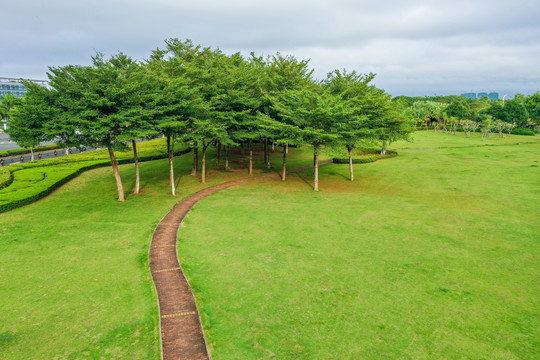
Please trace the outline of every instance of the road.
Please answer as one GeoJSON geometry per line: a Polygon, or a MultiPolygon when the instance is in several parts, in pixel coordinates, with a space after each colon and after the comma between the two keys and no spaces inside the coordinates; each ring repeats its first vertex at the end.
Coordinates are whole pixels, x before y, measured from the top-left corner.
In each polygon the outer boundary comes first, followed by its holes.
{"type": "MultiPolygon", "coordinates": [[[[0,133],[0,152],[7,150],[21,148],[16,143],[10,140],[9,135],[8,135],[4,133],[0,133]]],[[[52,144],[55,142],[44,142],[39,145],[47,145],[52,144]]]]}
{"type": "MultiPolygon", "coordinates": [[[[22,155],[0,158],[0,166],[8,166],[15,163],[26,163],[31,161],[31,154],[22,155]]],[[[37,152],[34,153],[34,160],[39,160],[43,159],[61,157],[66,155],[64,149],[59,149],[55,150],[52,150],[37,152]]],[[[93,148],[84,146],[82,147],[73,147],[69,149],[69,154],[77,154],[82,152],[96,150],[93,148]]]]}

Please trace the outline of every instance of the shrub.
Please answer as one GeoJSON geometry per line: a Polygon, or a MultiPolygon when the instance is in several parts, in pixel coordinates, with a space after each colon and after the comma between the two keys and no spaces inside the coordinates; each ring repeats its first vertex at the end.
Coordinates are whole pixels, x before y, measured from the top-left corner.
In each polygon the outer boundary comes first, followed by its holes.
{"type": "Polygon", "coordinates": [[[514,128],[511,133],[511,134],[516,135],[520,135],[533,136],[535,135],[535,131],[531,129],[521,128],[514,128]]]}
{"type": "Polygon", "coordinates": [[[13,177],[11,172],[6,168],[0,168],[0,189],[2,189],[10,185],[13,180],[13,177]]]}
{"type": "MultiPolygon", "coordinates": [[[[388,150],[385,155],[381,155],[378,150],[370,149],[363,149],[363,153],[355,154],[352,160],[353,164],[360,164],[374,162],[380,159],[396,157],[397,153],[396,151],[388,150]]],[[[346,158],[334,158],[332,163],[341,164],[348,164],[350,159],[346,158]]]]}

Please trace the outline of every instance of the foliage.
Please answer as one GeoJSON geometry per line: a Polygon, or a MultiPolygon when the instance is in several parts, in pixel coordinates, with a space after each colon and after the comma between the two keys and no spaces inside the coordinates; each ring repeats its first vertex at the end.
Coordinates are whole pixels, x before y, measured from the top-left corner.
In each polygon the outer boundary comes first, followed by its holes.
{"type": "Polygon", "coordinates": [[[456,98],[449,104],[445,111],[448,115],[452,117],[456,117],[459,119],[469,119],[470,116],[472,112],[470,108],[466,105],[464,100],[461,100],[464,98],[456,98]]]}
{"type": "Polygon", "coordinates": [[[19,100],[19,99],[12,94],[7,94],[1,97],[0,98],[0,120],[4,120],[4,119],[9,121],[10,117],[10,113],[11,111],[19,100]]]}
{"type": "Polygon", "coordinates": [[[533,136],[535,135],[535,131],[531,129],[528,129],[518,128],[517,127],[513,129],[512,130],[511,134],[516,135],[533,136]]]}
{"type": "MultiPolygon", "coordinates": [[[[378,160],[395,157],[399,154],[396,151],[390,150],[386,151],[386,154],[382,155],[381,156],[380,151],[376,150],[366,151],[365,150],[357,153],[353,156],[352,161],[353,164],[362,164],[374,162],[378,160]]],[[[333,164],[349,164],[349,158],[333,158],[333,164]]]]}
{"type": "Polygon", "coordinates": [[[47,102],[48,90],[32,82],[23,82],[28,89],[24,98],[16,101],[13,108],[9,111],[10,118],[9,123],[9,127],[6,131],[10,138],[20,146],[32,149],[37,146],[46,139],[43,128],[43,124],[50,118],[50,109],[47,102]]]}
{"type": "Polygon", "coordinates": [[[13,179],[11,173],[8,168],[0,168],[0,190],[10,185],[13,179]]]}
{"type": "Polygon", "coordinates": [[[540,92],[536,92],[536,93],[528,96],[524,98],[523,104],[525,107],[531,119],[536,125],[540,125],[540,92]]]}
{"type": "Polygon", "coordinates": [[[445,109],[449,106],[446,104],[428,100],[422,101],[417,101],[413,103],[411,107],[407,109],[409,116],[416,120],[419,125],[423,125],[427,127],[429,122],[436,121],[444,121],[445,109]]]}

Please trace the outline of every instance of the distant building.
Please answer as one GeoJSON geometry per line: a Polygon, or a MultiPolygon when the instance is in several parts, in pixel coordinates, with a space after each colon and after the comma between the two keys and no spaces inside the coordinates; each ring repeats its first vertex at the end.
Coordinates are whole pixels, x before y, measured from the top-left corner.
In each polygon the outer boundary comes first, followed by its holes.
{"type": "Polygon", "coordinates": [[[488,94],[489,99],[493,101],[499,99],[499,93],[495,92],[492,92],[488,94]]]}
{"type": "Polygon", "coordinates": [[[461,96],[464,97],[471,99],[477,98],[476,97],[476,93],[462,93],[461,96]]]}
{"type": "Polygon", "coordinates": [[[498,100],[499,97],[499,93],[495,92],[491,92],[489,93],[485,92],[481,92],[477,93],[469,92],[471,93],[463,93],[459,96],[465,97],[470,99],[474,99],[476,98],[480,99],[486,97],[490,99],[491,100],[498,100]]]}
{"type": "Polygon", "coordinates": [[[484,92],[480,92],[477,94],[477,98],[482,99],[480,98],[488,97],[488,93],[484,92]]]}
{"type": "MultiPolygon", "coordinates": [[[[13,78],[0,78],[0,98],[8,94],[11,94],[17,97],[22,98],[25,94],[27,90],[26,86],[22,85],[22,80],[13,78]]],[[[48,87],[48,81],[40,80],[29,80],[39,85],[44,87],[48,87]]]]}

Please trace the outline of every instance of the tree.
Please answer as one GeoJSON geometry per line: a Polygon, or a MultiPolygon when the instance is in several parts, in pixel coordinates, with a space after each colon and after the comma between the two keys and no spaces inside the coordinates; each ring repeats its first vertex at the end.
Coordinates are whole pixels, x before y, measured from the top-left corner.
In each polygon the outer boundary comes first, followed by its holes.
{"type": "Polygon", "coordinates": [[[477,121],[471,120],[469,122],[470,129],[472,130],[473,134],[474,134],[479,125],[477,121]]]}
{"type": "Polygon", "coordinates": [[[523,103],[528,113],[531,120],[532,120],[533,124],[537,124],[540,125],[540,92],[536,92],[536,93],[528,96],[524,99],[523,103]]]}
{"type": "Polygon", "coordinates": [[[506,127],[506,123],[499,120],[498,120],[494,122],[493,121],[492,125],[494,129],[496,129],[499,134],[499,137],[503,137],[503,132],[506,127]]]}
{"type": "Polygon", "coordinates": [[[469,120],[463,120],[462,119],[461,124],[465,132],[467,137],[470,137],[470,131],[472,128],[472,124],[476,122],[469,120]]]}
{"type": "Polygon", "coordinates": [[[402,108],[399,103],[392,102],[390,96],[382,90],[374,88],[376,98],[378,101],[374,107],[377,109],[378,115],[371,125],[375,132],[376,140],[381,144],[381,155],[385,155],[388,146],[392,143],[399,140],[410,140],[410,134],[415,130],[413,129],[414,119],[409,118],[409,113],[402,108]]]}
{"type": "Polygon", "coordinates": [[[512,130],[516,127],[516,124],[514,123],[507,123],[506,122],[505,127],[509,135],[511,135],[512,130]]]}
{"type": "Polygon", "coordinates": [[[516,123],[517,126],[522,127],[527,126],[528,122],[529,115],[523,103],[518,100],[514,99],[515,100],[510,100],[506,101],[505,106],[504,104],[505,119],[500,119],[503,121],[516,123]]]}
{"type": "Polygon", "coordinates": [[[350,73],[343,71],[336,70],[328,74],[325,86],[332,94],[337,96],[350,107],[349,111],[344,112],[343,116],[336,124],[338,132],[340,136],[340,142],[347,148],[349,159],[350,182],[354,180],[352,153],[353,149],[361,143],[374,138],[375,134],[374,129],[369,127],[369,122],[378,121],[377,117],[381,115],[379,112],[378,96],[379,92],[375,91],[374,87],[369,85],[375,75],[373,74],[358,74],[354,71],[350,73]]]}
{"type": "Polygon", "coordinates": [[[18,99],[11,103],[9,111],[7,113],[10,118],[9,123],[9,127],[6,131],[15,142],[21,147],[30,148],[31,154],[31,161],[34,160],[33,148],[37,146],[46,139],[43,128],[45,123],[52,117],[52,110],[47,100],[49,90],[31,82],[23,82],[28,89],[23,99],[18,99]]]}
{"type": "Polygon", "coordinates": [[[321,146],[337,142],[341,138],[337,132],[336,123],[342,118],[349,115],[351,108],[346,105],[339,97],[332,94],[317,83],[312,83],[311,85],[302,90],[289,90],[285,91],[282,98],[274,104],[274,109],[282,116],[299,128],[302,141],[309,144],[313,147],[314,155],[314,190],[318,192],[318,159],[321,146]]]}
{"type": "Polygon", "coordinates": [[[300,61],[291,56],[282,56],[279,52],[267,59],[265,70],[266,75],[264,78],[264,97],[262,100],[261,109],[264,128],[268,133],[277,143],[283,147],[283,160],[282,181],[285,181],[287,168],[287,155],[289,145],[299,145],[301,142],[300,128],[298,128],[293,120],[283,116],[276,109],[277,104],[285,102],[284,96],[288,90],[301,90],[312,85],[313,80],[312,78],[313,70],[309,68],[309,61],[305,60],[300,61]]]}
{"type": "Polygon", "coordinates": [[[445,111],[451,117],[456,117],[463,120],[469,118],[471,114],[470,108],[466,105],[465,105],[464,101],[459,98],[455,98],[448,106],[445,111]]]}
{"type": "MultiPolygon", "coordinates": [[[[220,57],[220,67],[213,67],[219,70],[214,75],[218,92],[210,100],[212,107],[212,116],[214,120],[215,131],[214,135],[217,142],[225,147],[226,153],[229,145],[234,145],[238,142],[249,142],[250,151],[249,162],[249,174],[252,174],[253,160],[253,153],[252,144],[254,140],[268,136],[260,126],[260,111],[262,100],[262,89],[261,84],[265,75],[263,60],[252,55],[249,59],[245,59],[238,52],[228,57],[220,57]]],[[[265,161],[268,165],[268,147],[265,145],[265,161]]]]}
{"type": "Polygon", "coordinates": [[[18,98],[11,94],[7,94],[2,97],[0,97],[0,120],[5,120],[9,122],[10,116],[10,112],[11,110],[19,100],[18,98]]]}
{"type": "Polygon", "coordinates": [[[481,125],[482,135],[482,139],[483,139],[488,136],[491,136],[491,131],[493,127],[493,122],[491,116],[489,116],[489,117],[482,121],[481,125]]]}
{"type": "Polygon", "coordinates": [[[118,140],[124,142],[130,142],[132,148],[134,160],[136,177],[135,181],[134,194],[140,194],[140,176],[139,159],[137,151],[137,139],[148,138],[158,135],[155,122],[152,116],[152,110],[147,105],[151,103],[151,99],[154,95],[152,85],[145,83],[146,68],[137,64],[129,64],[130,60],[121,58],[119,59],[110,59],[114,62],[118,62],[117,66],[121,67],[126,66],[120,63],[122,61],[128,61],[128,65],[135,67],[132,73],[125,85],[129,90],[132,95],[130,100],[131,106],[130,110],[126,115],[128,118],[123,133],[119,135],[118,140]]]}
{"type": "Polygon", "coordinates": [[[69,65],[64,67],[50,68],[50,85],[59,93],[56,101],[67,114],[63,121],[72,121],[78,130],[84,137],[85,141],[95,146],[107,148],[116,182],[119,202],[125,200],[124,191],[114,151],[115,147],[125,147],[119,139],[129,124],[133,106],[133,89],[128,85],[131,77],[136,68],[134,62],[128,57],[121,53],[106,60],[103,54],[98,53],[92,60],[92,66],[77,66],[69,65]]]}
{"type": "MultiPolygon", "coordinates": [[[[415,101],[409,109],[408,107],[408,115],[413,118],[417,120],[420,125],[424,124],[427,131],[428,127],[428,123],[434,120],[437,121],[446,119],[444,117],[445,109],[449,105],[429,100],[415,101]]],[[[446,127],[446,121],[445,124],[446,127]]]]}
{"type": "Polygon", "coordinates": [[[167,137],[167,149],[169,161],[169,169],[171,193],[174,197],[176,193],[174,174],[174,146],[177,138],[184,138],[193,133],[192,124],[193,119],[199,117],[207,108],[205,104],[199,87],[195,86],[191,74],[193,67],[191,63],[200,49],[188,40],[184,42],[173,43],[175,47],[169,43],[167,50],[155,50],[147,64],[146,82],[153,86],[150,97],[147,102],[149,111],[158,131],[167,137]]]}

